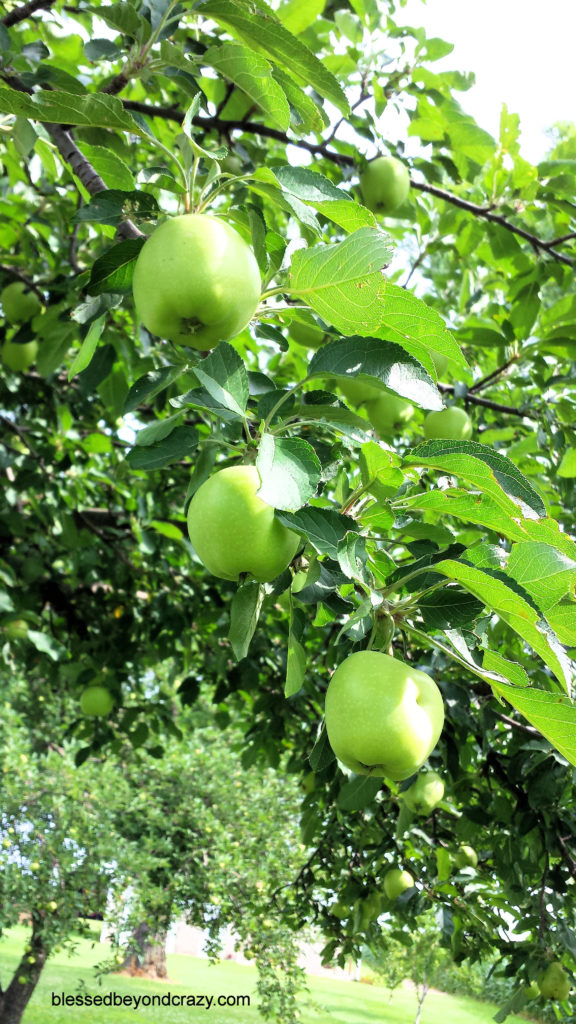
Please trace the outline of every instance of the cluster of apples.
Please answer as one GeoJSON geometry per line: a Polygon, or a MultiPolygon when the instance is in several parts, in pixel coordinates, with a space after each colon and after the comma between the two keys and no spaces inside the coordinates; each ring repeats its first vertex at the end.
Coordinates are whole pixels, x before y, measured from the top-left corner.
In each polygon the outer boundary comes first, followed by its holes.
{"type": "MultiPolygon", "coordinates": [[[[25,282],[18,280],[6,286],[0,294],[0,301],[6,320],[12,325],[19,325],[28,322],[41,311],[42,305],[38,296],[25,282]]],[[[36,360],[38,349],[37,341],[18,342],[7,339],[2,347],[1,356],[3,362],[7,367],[15,372],[21,372],[30,368],[36,360]]]]}

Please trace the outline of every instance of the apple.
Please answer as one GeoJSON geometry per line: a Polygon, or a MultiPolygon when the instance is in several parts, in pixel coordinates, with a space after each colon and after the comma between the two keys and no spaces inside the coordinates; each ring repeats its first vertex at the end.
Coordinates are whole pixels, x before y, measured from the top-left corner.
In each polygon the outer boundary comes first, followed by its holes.
{"type": "Polygon", "coordinates": [[[459,869],[467,867],[472,867],[476,868],[478,863],[478,857],[476,851],[471,846],[461,845],[454,856],[454,862],[459,869]]]}
{"type": "Polygon", "coordinates": [[[396,395],[385,393],[374,399],[365,401],[364,406],[369,419],[375,430],[383,437],[389,437],[398,434],[406,423],[411,419],[414,413],[414,407],[406,400],[396,395]]]}
{"type": "Polygon", "coordinates": [[[24,343],[18,343],[8,340],[2,345],[1,355],[2,361],[7,367],[15,372],[22,372],[26,370],[35,362],[38,351],[38,342],[34,340],[24,343]]]}
{"type": "Polygon", "coordinates": [[[109,715],[114,705],[114,699],[108,689],[100,685],[91,685],[84,689],[81,695],[80,702],[81,709],[84,714],[91,717],[104,717],[109,715]]]}
{"type": "Polygon", "coordinates": [[[31,870],[37,872],[40,868],[40,863],[37,861],[33,861],[30,865],[31,870]]]}
{"type": "Polygon", "coordinates": [[[231,152],[229,152],[220,165],[223,172],[236,176],[241,175],[243,171],[243,163],[239,156],[231,152]]]}
{"type": "Polygon", "coordinates": [[[337,917],[338,919],[343,920],[350,916],[351,912],[351,908],[342,901],[338,901],[329,907],[330,913],[337,917]]]}
{"type": "Polygon", "coordinates": [[[406,805],[413,813],[427,815],[439,804],[443,797],[445,788],[442,779],[434,770],[420,774],[415,782],[402,794],[406,805]]]}
{"type": "Polygon", "coordinates": [[[539,997],[541,993],[539,986],[536,981],[532,981],[529,985],[524,988],[524,995],[527,1000],[531,1000],[539,997]]]}
{"type": "Polygon", "coordinates": [[[154,230],[139,253],[134,270],[133,293],[139,319],[152,334],[200,350],[209,350],[219,343],[236,337],[249,323],[260,300],[261,280],[257,261],[251,249],[239,234],[224,220],[202,214],[187,214],[170,218],[154,230]]]}
{"type": "Polygon", "coordinates": [[[256,495],[260,485],[258,470],[252,465],[238,465],[220,470],[203,483],[194,495],[190,503],[187,517],[190,540],[200,560],[213,575],[226,580],[238,580],[241,574],[250,573],[258,582],[269,582],[282,573],[292,561],[301,542],[299,535],[285,527],[274,517],[274,508],[256,495]]]}
{"type": "Polygon", "coordinates": [[[400,207],[408,196],[410,188],[410,180],[408,168],[396,158],[380,156],[370,162],[360,176],[360,187],[364,205],[374,213],[390,214],[400,207]]]}
{"type": "Polygon", "coordinates": [[[570,979],[559,960],[550,963],[538,981],[540,992],[544,998],[563,1001],[567,999],[569,995],[571,986],[570,979]]]}
{"type": "Polygon", "coordinates": [[[368,401],[380,399],[384,394],[383,389],[366,381],[362,376],[348,378],[338,377],[335,381],[336,385],[349,402],[355,406],[359,406],[368,401]]]}
{"type": "Polygon", "coordinates": [[[319,328],[309,324],[294,320],[290,323],[289,332],[290,339],[298,344],[304,346],[309,349],[317,349],[321,347],[325,341],[326,335],[319,328]]]}
{"type": "Polygon", "coordinates": [[[351,654],[334,672],[326,692],[325,719],[329,742],[337,758],[347,767],[359,774],[402,780],[415,773],[425,761],[438,741],[444,723],[444,705],[439,689],[429,675],[383,652],[364,651],[351,654]]]}
{"type": "Polygon", "coordinates": [[[412,876],[408,871],[395,868],[388,870],[384,877],[383,884],[385,893],[389,900],[394,900],[404,892],[414,886],[414,880],[412,876]]]}
{"type": "Polygon", "coordinates": [[[0,300],[6,319],[12,324],[29,321],[42,310],[42,305],[36,293],[25,283],[21,281],[15,281],[4,288],[1,293],[0,300]]]}
{"type": "Polygon", "coordinates": [[[46,908],[52,912],[54,912],[57,910],[58,906],[57,902],[53,900],[51,900],[46,904],[46,908]]]}
{"type": "Polygon", "coordinates": [[[17,619],[4,624],[3,628],[6,635],[10,640],[26,639],[28,632],[28,624],[25,620],[17,619]]]}
{"type": "Polygon", "coordinates": [[[444,439],[465,440],[470,439],[473,431],[472,422],[466,411],[456,406],[452,406],[447,408],[429,413],[424,420],[424,433],[427,439],[440,438],[444,439]]]}

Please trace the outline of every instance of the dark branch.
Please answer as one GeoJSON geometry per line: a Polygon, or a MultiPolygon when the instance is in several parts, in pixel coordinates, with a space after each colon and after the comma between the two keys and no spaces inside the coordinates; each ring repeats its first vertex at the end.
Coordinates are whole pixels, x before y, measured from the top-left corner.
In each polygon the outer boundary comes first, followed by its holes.
{"type": "Polygon", "coordinates": [[[51,0],[31,0],[10,12],[3,17],[0,21],[4,27],[9,28],[25,20],[36,11],[43,8],[48,8],[52,6],[51,0]]]}
{"type": "MultiPolygon", "coordinates": [[[[539,416],[529,411],[495,402],[481,397],[470,392],[466,396],[466,402],[484,407],[511,415],[519,416],[538,421],[539,416]]],[[[453,393],[455,386],[438,383],[439,390],[444,393],[453,393]]]]}

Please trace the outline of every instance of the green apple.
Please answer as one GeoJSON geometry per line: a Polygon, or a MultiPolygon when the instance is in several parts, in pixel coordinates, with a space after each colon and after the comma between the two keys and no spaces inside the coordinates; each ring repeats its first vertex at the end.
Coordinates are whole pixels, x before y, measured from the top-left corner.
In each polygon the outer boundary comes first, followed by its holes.
{"type": "Polygon", "coordinates": [[[374,213],[390,214],[400,207],[408,196],[410,188],[410,180],[408,168],[404,164],[394,157],[378,157],[368,164],[360,176],[360,187],[364,205],[374,213]]]}
{"type": "Polygon", "coordinates": [[[559,960],[549,964],[545,971],[538,981],[540,992],[547,999],[564,1001],[568,998],[571,986],[570,979],[559,960]]]}
{"type": "Polygon", "coordinates": [[[81,695],[80,702],[81,709],[84,714],[91,717],[105,717],[109,715],[114,705],[114,699],[108,689],[100,685],[91,685],[84,689],[81,695]]]}
{"type": "Polygon", "coordinates": [[[257,261],[251,249],[239,234],[224,220],[202,214],[186,214],[169,219],[154,230],[140,251],[134,271],[133,292],[136,309],[140,320],[151,333],[185,346],[208,351],[219,343],[236,337],[249,323],[260,300],[261,280],[257,261]]]}
{"type": "Polygon", "coordinates": [[[455,406],[428,413],[424,421],[424,433],[427,439],[440,438],[444,439],[465,440],[470,439],[473,431],[472,422],[465,410],[455,406]]]}
{"type": "Polygon", "coordinates": [[[290,323],[289,332],[290,339],[298,344],[310,349],[317,349],[321,347],[325,341],[326,335],[319,328],[309,324],[294,320],[290,323]]]}
{"type": "Polygon", "coordinates": [[[34,340],[24,343],[18,343],[7,340],[2,347],[1,354],[2,361],[7,367],[15,372],[22,372],[28,369],[35,362],[38,351],[38,342],[34,340]]]}
{"type": "Polygon", "coordinates": [[[29,321],[42,310],[42,305],[36,293],[32,290],[23,281],[15,281],[4,288],[1,293],[0,300],[6,319],[13,324],[29,321]]]}
{"type": "Polygon", "coordinates": [[[36,872],[36,871],[40,870],[40,863],[37,861],[32,861],[30,865],[31,870],[36,872]]]}
{"type": "Polygon", "coordinates": [[[369,419],[375,430],[383,437],[390,437],[400,433],[403,427],[412,417],[414,413],[414,407],[406,400],[396,395],[385,393],[374,399],[365,401],[364,406],[369,419]]]}
{"type": "Polygon", "coordinates": [[[350,916],[351,912],[351,908],[347,905],[341,901],[337,901],[335,904],[331,905],[329,909],[331,914],[337,917],[338,919],[343,920],[350,916]]]}
{"type": "Polygon", "coordinates": [[[384,890],[386,895],[389,900],[394,900],[404,892],[414,886],[414,880],[412,876],[408,871],[395,868],[389,870],[385,875],[383,881],[384,890]]]}
{"type": "Polygon", "coordinates": [[[58,905],[56,901],[52,900],[53,901],[49,901],[46,905],[46,908],[52,912],[56,911],[58,907],[58,905]]]}
{"type": "Polygon", "coordinates": [[[241,175],[243,171],[243,163],[239,156],[230,151],[220,165],[222,170],[226,173],[236,176],[241,175]]]}
{"type": "Polygon", "coordinates": [[[417,814],[427,815],[439,804],[443,797],[445,788],[441,778],[435,771],[429,771],[420,774],[417,779],[402,795],[406,805],[411,811],[417,814]]]}
{"type": "Polygon", "coordinates": [[[532,981],[529,985],[524,988],[524,994],[526,999],[531,1000],[539,997],[541,993],[538,983],[536,981],[532,981]]]}
{"type": "Polygon", "coordinates": [[[364,651],[351,654],[334,672],[326,693],[325,718],[329,742],[337,758],[347,767],[359,774],[402,780],[415,773],[428,757],[438,741],[444,723],[444,705],[439,689],[429,675],[383,652],[364,651]]]}
{"type": "Polygon", "coordinates": [[[454,856],[454,862],[459,869],[467,867],[472,867],[476,868],[478,863],[478,857],[476,851],[471,846],[465,845],[461,845],[454,856]]]}
{"type": "Polygon", "coordinates": [[[261,481],[256,467],[251,465],[238,465],[220,470],[202,484],[191,500],[187,517],[190,540],[200,560],[212,575],[229,580],[238,580],[241,574],[248,573],[260,582],[269,582],[282,573],[292,561],[301,542],[298,535],[281,524],[274,515],[274,508],[257,496],[261,481]]]}
{"type": "Polygon", "coordinates": [[[335,379],[335,384],[348,401],[355,406],[359,406],[368,401],[380,399],[384,394],[383,388],[369,383],[365,378],[359,376],[349,378],[339,377],[335,379]]]}
{"type": "Polygon", "coordinates": [[[28,632],[28,624],[25,620],[17,619],[4,624],[3,628],[5,633],[10,640],[26,639],[28,632]]]}

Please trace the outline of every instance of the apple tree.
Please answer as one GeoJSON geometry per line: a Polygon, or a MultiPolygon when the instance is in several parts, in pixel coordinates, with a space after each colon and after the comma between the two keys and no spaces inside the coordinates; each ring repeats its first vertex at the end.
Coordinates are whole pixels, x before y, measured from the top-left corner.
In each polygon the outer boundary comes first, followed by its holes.
{"type": "MultiPolygon", "coordinates": [[[[558,963],[570,982],[575,960],[576,825],[573,804],[576,711],[572,691],[576,627],[574,299],[576,149],[573,130],[557,128],[547,158],[534,167],[522,155],[519,119],[504,106],[497,139],[475,123],[464,108],[471,76],[435,66],[451,45],[403,23],[401,1],[213,0],[191,7],[164,0],[72,8],[58,1],[10,6],[1,23],[1,289],[19,284],[17,317],[4,307],[2,400],[2,619],[4,664],[28,682],[20,711],[37,742],[70,743],[78,766],[93,757],[117,758],[126,741],[149,756],[163,758],[177,737],[177,707],[207,696],[219,726],[242,729],[241,765],[259,764],[306,780],[300,820],[306,863],[270,902],[271,915],[296,935],[311,924],[325,936],[324,959],[340,962],[378,940],[385,914],[413,933],[432,907],[442,944],[458,963],[491,961],[511,984],[499,1018],[525,1005],[527,988],[558,963]],[[445,794],[422,815],[404,797],[423,768],[440,776],[445,794]],[[333,729],[323,725],[326,691],[344,673],[350,684],[333,729]],[[97,687],[109,695],[90,716],[81,695],[97,687]],[[366,684],[366,657],[395,668],[366,684]],[[414,883],[391,896],[383,881],[392,871],[414,883]],[[417,682],[424,676],[438,697],[427,711],[417,682]],[[64,695],[78,711],[64,729],[58,707],[64,695]],[[371,715],[365,701],[372,684],[383,692],[371,715]],[[401,752],[401,770],[389,770],[384,752],[401,752]]],[[[557,966],[540,995],[567,1016],[570,1002],[557,966]]]]}

